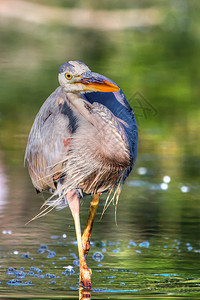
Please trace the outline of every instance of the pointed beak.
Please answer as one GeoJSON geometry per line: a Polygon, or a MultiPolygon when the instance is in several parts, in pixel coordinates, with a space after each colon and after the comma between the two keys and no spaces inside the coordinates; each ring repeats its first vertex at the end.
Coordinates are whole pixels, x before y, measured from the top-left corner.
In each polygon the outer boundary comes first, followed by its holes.
{"type": "Polygon", "coordinates": [[[101,75],[96,73],[88,72],[89,73],[85,73],[78,77],[76,83],[78,83],[82,85],[83,91],[89,91],[108,92],[115,92],[120,90],[120,89],[115,83],[111,82],[105,77],[101,75]]]}

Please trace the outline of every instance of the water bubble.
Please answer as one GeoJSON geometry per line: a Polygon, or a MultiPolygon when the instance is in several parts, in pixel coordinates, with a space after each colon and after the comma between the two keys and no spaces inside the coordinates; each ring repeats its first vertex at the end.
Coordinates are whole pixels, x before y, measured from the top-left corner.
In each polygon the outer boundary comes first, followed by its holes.
{"type": "Polygon", "coordinates": [[[163,182],[165,183],[169,183],[171,180],[170,176],[167,175],[163,177],[163,182]]]}
{"type": "Polygon", "coordinates": [[[79,259],[77,259],[73,261],[73,263],[77,268],[79,265],[79,259]]]}
{"type": "Polygon", "coordinates": [[[188,251],[190,251],[194,248],[191,246],[189,246],[187,247],[188,251]]]}
{"type": "Polygon", "coordinates": [[[115,253],[119,253],[119,249],[116,249],[111,252],[115,253]]]}
{"type": "Polygon", "coordinates": [[[73,269],[73,266],[70,265],[62,267],[66,270],[70,270],[73,269]]]}
{"type": "Polygon", "coordinates": [[[62,268],[66,269],[65,270],[64,275],[72,274],[75,273],[74,268],[73,270],[73,266],[69,265],[62,268]]]}
{"type": "Polygon", "coordinates": [[[142,247],[149,248],[150,244],[148,241],[144,241],[138,245],[140,246],[138,247],[142,247]]]}
{"type": "Polygon", "coordinates": [[[30,257],[31,256],[27,253],[25,254],[21,254],[20,258],[21,257],[22,258],[29,259],[30,257]]]}
{"type": "Polygon", "coordinates": [[[16,279],[11,279],[13,280],[10,280],[6,283],[10,285],[15,285],[16,283],[16,279]]]}
{"type": "Polygon", "coordinates": [[[137,243],[131,240],[129,243],[129,245],[136,246],[137,246],[137,243]]]}
{"type": "Polygon", "coordinates": [[[48,248],[49,247],[45,244],[41,244],[40,247],[40,249],[47,250],[48,248]]]}
{"type": "Polygon", "coordinates": [[[43,271],[41,269],[37,268],[35,268],[35,271],[38,273],[42,273],[43,271]]]}
{"type": "Polygon", "coordinates": [[[167,190],[168,188],[168,184],[166,183],[162,183],[161,182],[160,187],[162,190],[167,190]]]}
{"type": "Polygon", "coordinates": [[[67,258],[64,256],[62,257],[60,257],[59,260],[63,260],[67,258]]]}
{"type": "Polygon", "coordinates": [[[38,254],[42,254],[46,251],[43,249],[39,248],[37,251],[38,254]]]}
{"type": "Polygon", "coordinates": [[[6,234],[11,235],[12,233],[12,231],[10,230],[4,230],[3,229],[2,234],[6,234]]]}
{"type": "Polygon", "coordinates": [[[115,243],[111,241],[110,242],[109,240],[108,245],[111,246],[115,245],[115,243]]]}
{"type": "Polygon", "coordinates": [[[34,275],[34,272],[33,271],[29,271],[27,274],[27,275],[32,276],[34,275]]]}
{"type": "Polygon", "coordinates": [[[49,251],[48,256],[47,254],[47,258],[54,258],[54,257],[56,254],[57,253],[53,251],[49,251]]]}
{"type": "Polygon", "coordinates": [[[9,267],[7,271],[10,272],[15,272],[15,269],[13,267],[9,267]]]}
{"type": "Polygon", "coordinates": [[[100,262],[104,257],[104,255],[100,252],[98,251],[94,253],[92,257],[95,261],[100,262]]]}
{"type": "Polygon", "coordinates": [[[74,253],[70,253],[70,257],[71,255],[75,260],[77,257],[78,256],[74,253]]]}
{"type": "Polygon", "coordinates": [[[16,271],[15,276],[16,274],[16,277],[21,279],[25,277],[26,274],[22,271],[16,271]]]}
{"type": "Polygon", "coordinates": [[[6,271],[8,272],[6,273],[8,276],[12,276],[16,274],[15,273],[10,271],[6,271]]]}
{"type": "Polygon", "coordinates": [[[45,277],[48,278],[56,278],[56,275],[54,274],[46,273],[45,277]]]}
{"type": "Polygon", "coordinates": [[[180,192],[187,193],[189,192],[189,187],[187,186],[181,186],[180,190],[182,191],[180,192]]]}
{"type": "Polygon", "coordinates": [[[25,284],[28,285],[32,285],[32,281],[26,281],[25,284]]]}
{"type": "Polygon", "coordinates": [[[53,235],[49,238],[56,240],[54,239],[59,239],[59,236],[55,235],[53,235]]]}
{"type": "Polygon", "coordinates": [[[98,267],[102,267],[103,265],[102,264],[98,264],[98,267]]]}
{"type": "Polygon", "coordinates": [[[140,175],[146,175],[147,173],[147,168],[143,167],[141,167],[137,169],[137,173],[140,175]]]}

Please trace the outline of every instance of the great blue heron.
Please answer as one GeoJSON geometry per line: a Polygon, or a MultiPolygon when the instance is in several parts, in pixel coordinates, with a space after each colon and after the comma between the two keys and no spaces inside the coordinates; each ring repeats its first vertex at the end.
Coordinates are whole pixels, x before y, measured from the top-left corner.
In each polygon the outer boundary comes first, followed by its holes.
{"type": "Polygon", "coordinates": [[[60,86],[47,98],[36,117],[29,136],[25,157],[33,184],[38,192],[49,190],[54,194],[45,202],[46,208],[38,216],[44,215],[53,208],[62,208],[69,206],[74,220],[78,245],[80,268],[80,283],[87,288],[91,288],[91,272],[86,263],[86,256],[89,250],[90,239],[93,222],[99,200],[99,195],[105,191],[109,191],[108,197],[117,202],[121,186],[129,174],[136,160],[138,144],[138,134],[136,120],[131,108],[121,89],[111,80],[99,74],[93,72],[83,63],[76,61],[68,61],[59,68],[59,80],[60,86]],[[83,194],[94,195],[91,203],[90,212],[85,230],[81,238],[81,231],[79,213],[79,201],[83,194]]]}

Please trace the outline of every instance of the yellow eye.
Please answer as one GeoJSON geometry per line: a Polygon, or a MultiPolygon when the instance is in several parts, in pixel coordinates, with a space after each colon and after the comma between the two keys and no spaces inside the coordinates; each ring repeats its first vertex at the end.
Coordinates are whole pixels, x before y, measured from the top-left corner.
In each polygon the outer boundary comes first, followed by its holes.
{"type": "Polygon", "coordinates": [[[65,78],[69,80],[72,79],[72,75],[69,73],[65,73],[65,78]]]}

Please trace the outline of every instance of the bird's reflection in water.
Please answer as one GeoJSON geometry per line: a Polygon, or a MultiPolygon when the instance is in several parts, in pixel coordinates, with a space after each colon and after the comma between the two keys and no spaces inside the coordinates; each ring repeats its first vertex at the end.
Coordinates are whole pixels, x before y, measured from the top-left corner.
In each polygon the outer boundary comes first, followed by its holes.
{"type": "Polygon", "coordinates": [[[79,288],[79,300],[82,300],[91,299],[91,289],[87,289],[82,287],[81,285],[79,288]]]}

